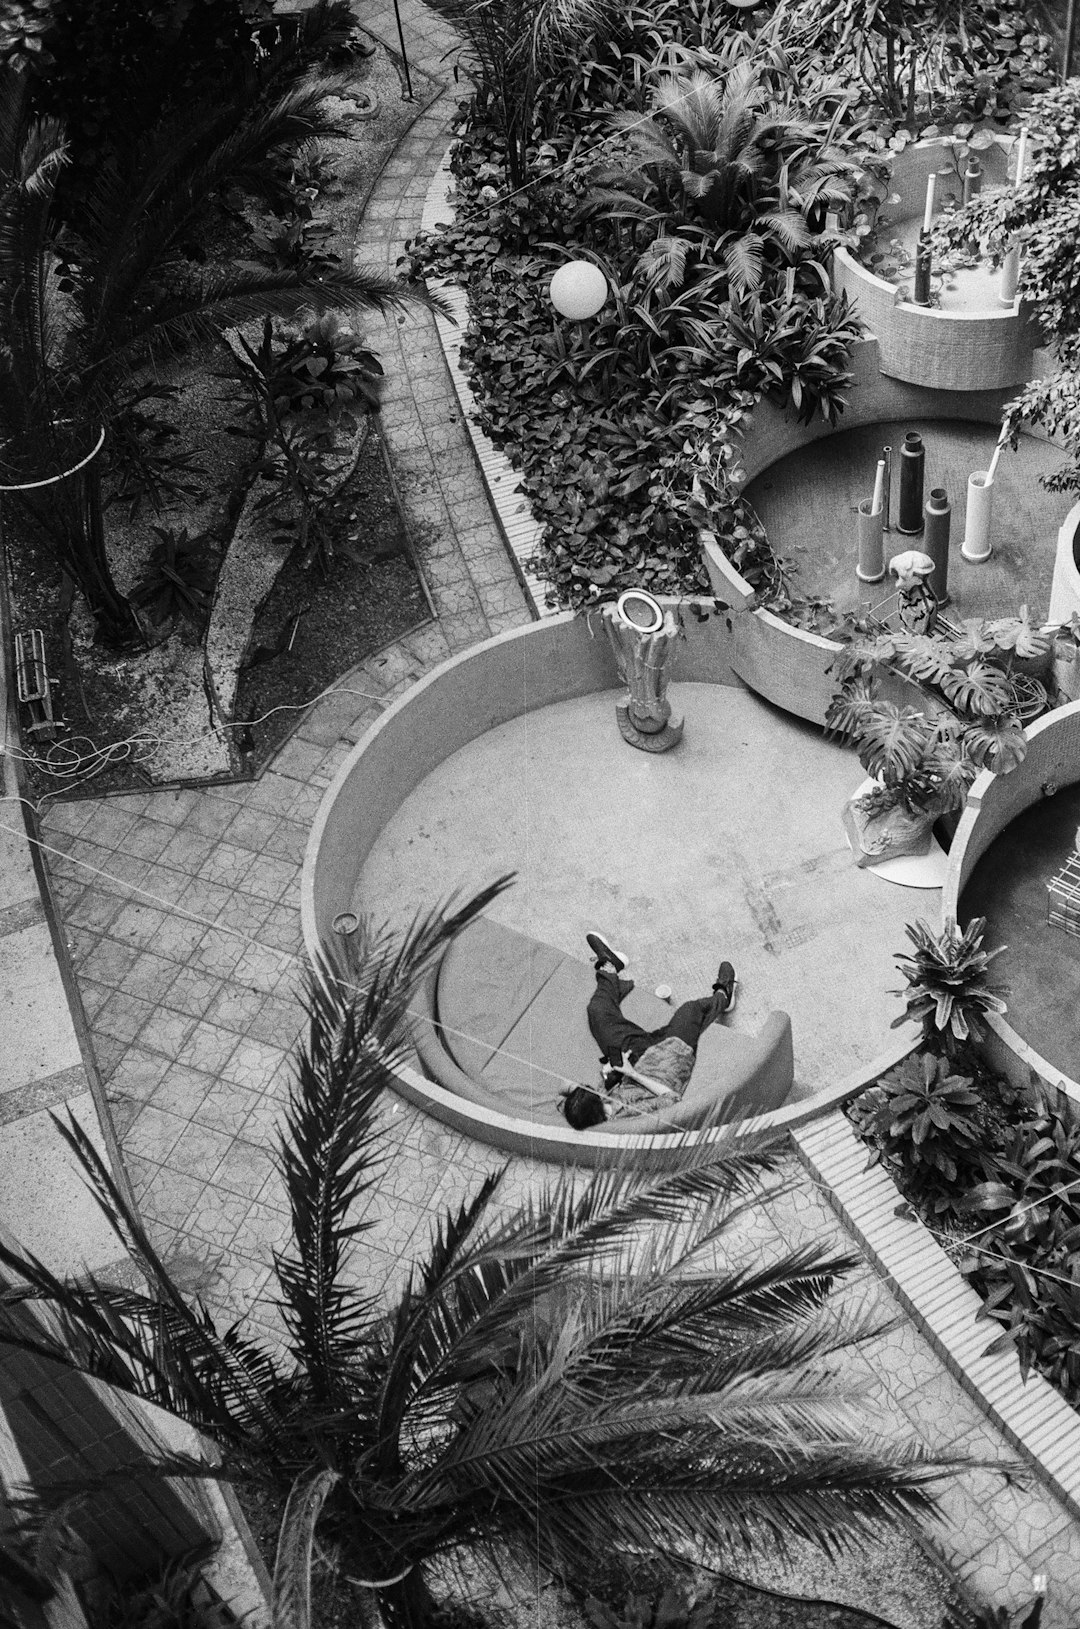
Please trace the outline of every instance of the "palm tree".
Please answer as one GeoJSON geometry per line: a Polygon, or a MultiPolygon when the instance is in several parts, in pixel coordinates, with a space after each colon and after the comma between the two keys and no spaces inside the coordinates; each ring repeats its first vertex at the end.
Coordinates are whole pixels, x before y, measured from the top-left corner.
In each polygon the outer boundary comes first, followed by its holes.
{"type": "Polygon", "coordinates": [[[723,1261],[726,1236],[761,1199],[760,1181],[778,1168],[779,1143],[687,1149],[677,1168],[659,1175],[617,1164],[575,1184],[564,1173],[505,1215],[497,1210],[501,1171],[434,1227],[429,1252],[387,1309],[364,1291],[349,1263],[351,1242],[372,1224],[357,1203],[371,1200],[378,1176],[377,1104],[405,1053],[411,995],[448,942],[511,881],[504,877],[471,899],[418,918],[404,935],[362,925],[352,956],[324,957],[308,985],[309,1034],[298,1055],[278,1158],[292,1216],[292,1238],[274,1265],[287,1334],[284,1357],[184,1298],[84,1132],[63,1128],[108,1219],[144,1274],[145,1293],[92,1279],[58,1279],[41,1262],[0,1248],[15,1299],[47,1306],[56,1318],[38,1334],[0,1325],[0,1341],[31,1350],[172,1410],[215,1441],[223,1461],[162,1460],[156,1472],[268,1479],[288,1501],[276,1574],[293,1623],[304,1623],[312,1534],[394,1629],[422,1629],[433,1617],[430,1565],[472,1546],[541,1563],[564,1579],[585,1575],[599,1550],[749,1551],[792,1535],[832,1548],[933,1505],[932,1482],[951,1467],[920,1447],[876,1439],[836,1367],[838,1353],[873,1332],[864,1317],[831,1315],[828,1294],[857,1261],[808,1245],[773,1263],[736,1268],[723,1261]]]}
{"type": "Polygon", "coordinates": [[[791,98],[778,96],[772,74],[759,60],[745,56],[734,59],[722,76],[702,68],[662,76],[653,94],[650,118],[627,112],[610,116],[609,129],[623,140],[624,157],[596,173],[585,212],[649,223],[661,230],[649,252],[654,258],[686,238],[708,248],[726,269],[731,291],[736,295],[760,288],[766,260],[791,262],[811,240],[806,215],[813,206],[841,202],[849,192],[841,177],[855,168],[830,147],[831,125],[802,117],[791,98]]]}
{"type": "Polygon", "coordinates": [[[506,139],[508,175],[513,188],[523,186],[527,175],[527,148],[533,136],[538,92],[545,76],[553,74],[575,46],[611,11],[611,0],[425,0],[428,5],[461,33],[472,62],[472,73],[477,86],[478,112],[491,118],[496,130],[506,139]]]}
{"type": "MultiPolygon", "coordinates": [[[[324,112],[325,98],[343,84],[330,77],[306,77],[283,87],[281,70],[272,78],[273,100],[246,108],[234,99],[196,104],[152,130],[122,168],[114,158],[103,161],[82,201],[78,235],[57,223],[54,210],[58,178],[67,155],[63,129],[56,120],[29,118],[27,75],[0,74],[0,436],[0,471],[9,483],[43,478],[74,464],[99,424],[107,424],[119,389],[133,368],[186,342],[213,337],[225,326],[267,315],[293,316],[302,311],[383,311],[410,303],[434,303],[429,295],[361,266],[274,271],[236,265],[206,270],[196,268],[179,252],[215,193],[229,183],[257,184],[268,157],[313,136],[342,133],[324,112]]],[[[44,489],[27,505],[86,597],[105,639],[123,645],[141,637],[137,616],[112,579],[105,548],[96,464],[91,464],[81,488],[44,489]]]]}

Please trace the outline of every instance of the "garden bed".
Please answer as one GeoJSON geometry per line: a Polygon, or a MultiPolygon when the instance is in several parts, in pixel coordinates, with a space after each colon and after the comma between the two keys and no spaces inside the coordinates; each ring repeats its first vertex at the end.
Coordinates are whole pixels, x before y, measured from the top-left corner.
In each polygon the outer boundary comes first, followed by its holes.
{"type": "MultiPolygon", "coordinates": [[[[173,616],[154,632],[149,650],[118,653],[100,643],[80,592],[72,590],[51,555],[9,516],[5,537],[13,630],[42,629],[51,676],[54,713],[66,726],[53,744],[25,737],[33,794],[122,791],[186,780],[209,781],[249,775],[295,727],[304,707],[332,682],[431,614],[375,429],[336,507],[327,564],[304,562],[296,548],[280,548],[281,517],[270,509],[255,518],[269,546],[276,537],[279,564],[261,578],[254,594],[230,606],[233,712],[222,719],[212,706],[204,642],[205,613],[173,616]]],[[[106,552],[119,590],[129,594],[145,576],[162,528],[180,545],[195,540],[204,563],[199,581],[210,589],[227,551],[249,481],[254,442],[237,436],[237,408],[222,379],[230,359],[223,346],[201,342],[131,383],[174,387],[180,394],[149,402],[172,452],[190,452],[194,466],[176,473],[186,490],[166,495],[161,508],[116,500],[116,477],[104,472],[106,552]]],[[[432,80],[414,71],[415,101],[404,102],[398,63],[380,45],[374,56],[351,62],[348,93],[330,101],[349,134],[324,140],[302,161],[317,216],[330,225],[327,247],[348,260],[365,200],[383,163],[435,91],[432,80]]],[[[279,222],[233,195],[212,217],[205,253],[212,264],[252,258],[249,230],[276,231],[279,222]]],[[[364,323],[377,354],[381,319],[364,323]]]]}

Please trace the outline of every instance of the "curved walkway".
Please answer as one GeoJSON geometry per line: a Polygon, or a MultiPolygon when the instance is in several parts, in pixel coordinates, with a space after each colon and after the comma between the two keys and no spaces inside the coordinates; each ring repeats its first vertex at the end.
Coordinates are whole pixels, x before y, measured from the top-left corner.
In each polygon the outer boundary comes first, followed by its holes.
{"type": "MultiPolygon", "coordinates": [[[[393,385],[384,415],[397,477],[430,582],[439,620],[373,657],[316,706],[257,783],[49,803],[43,813],[44,849],[65,929],[97,1060],[134,1189],[157,1241],[183,1282],[220,1314],[251,1315],[269,1336],[280,1335],[274,1309],[261,1298],[289,1222],[268,1146],[288,1088],[288,1051],[301,1031],[298,873],[312,815],[341,760],[387,702],[451,652],[533,615],[487,502],[431,320],[424,315],[397,324],[400,361],[383,349],[393,385]]],[[[1048,1572],[1052,1588],[1046,1629],[1066,1629],[1080,1596],[1080,1532],[1057,1501],[1029,1485],[1011,1487],[984,1471],[960,1477],[945,1496],[946,1523],[935,1537],[961,1575],[997,1604],[1017,1605],[1029,1598],[1031,1573],[1048,1572]]],[[[388,1167],[375,1199],[379,1219],[357,1244],[357,1267],[371,1292],[399,1282],[439,1214],[489,1170],[491,1153],[396,1103],[387,1110],[388,1167]]],[[[880,1411],[881,1431],[912,1430],[933,1449],[951,1448],[991,1462],[1008,1457],[1007,1445],[911,1325],[883,1285],[868,1271],[848,1293],[897,1319],[896,1327],[850,1361],[880,1411]]],[[[375,188],[357,246],[363,258],[393,263],[418,224],[431,173],[442,157],[457,92],[448,92],[416,122],[375,188]]],[[[815,1184],[803,1176],[788,1197],[753,1218],[740,1243],[754,1259],[819,1236],[844,1249],[851,1242],[815,1184]]],[[[871,1584],[864,1567],[849,1596],[920,1629],[939,1629],[941,1601],[893,1592],[883,1557],[871,1584]]],[[[413,0],[400,3],[411,55],[430,72],[444,75],[451,33],[413,0]]],[[[550,1172],[520,1160],[507,1176],[506,1202],[539,1186],[550,1172]]],[[[365,10],[364,26],[396,46],[391,7],[365,10]]]]}

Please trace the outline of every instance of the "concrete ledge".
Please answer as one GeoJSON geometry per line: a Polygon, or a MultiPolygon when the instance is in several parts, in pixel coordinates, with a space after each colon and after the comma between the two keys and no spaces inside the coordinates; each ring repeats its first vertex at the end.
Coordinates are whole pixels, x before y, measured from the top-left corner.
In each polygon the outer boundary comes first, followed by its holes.
{"type": "MultiPolygon", "coordinates": [[[[1027,728],[1028,750],[1024,762],[1004,776],[983,770],[972,786],[951,847],[942,895],[942,916],[957,918],[961,894],[979,860],[997,836],[1021,813],[1046,795],[1045,786],[1060,788],[1080,781],[1080,700],[1054,710],[1027,728]]],[[[1067,1076],[1042,1057],[1000,1015],[990,1014],[988,1018],[994,1037],[986,1049],[989,1060],[1017,1083],[1026,1083],[1030,1070],[1080,1103],[1080,1081],[1067,1076]]]]}

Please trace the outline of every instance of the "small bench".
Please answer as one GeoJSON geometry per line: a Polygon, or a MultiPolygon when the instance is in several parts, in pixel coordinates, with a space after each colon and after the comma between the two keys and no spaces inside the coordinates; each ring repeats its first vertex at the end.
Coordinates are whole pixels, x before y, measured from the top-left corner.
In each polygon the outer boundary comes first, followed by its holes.
{"type": "MultiPolygon", "coordinates": [[[[431,1080],[473,1103],[524,1120],[565,1127],[559,1099],[570,1084],[600,1085],[599,1050],[588,1029],[586,1006],[596,984],[592,965],[482,916],[460,934],[421,987],[414,1002],[412,1038],[422,1068],[431,1080]]],[[[781,1107],[791,1094],[794,1072],[790,1018],[786,1013],[772,1012],[756,1034],[740,1033],[718,1023],[703,1034],[696,1069],[681,1100],[609,1122],[608,1130],[633,1134],[695,1128],[706,1124],[743,1119],[781,1107]]],[[[625,1014],[650,1032],[668,1023],[673,1009],[645,990],[635,989],[622,1004],[625,1014]]]]}

